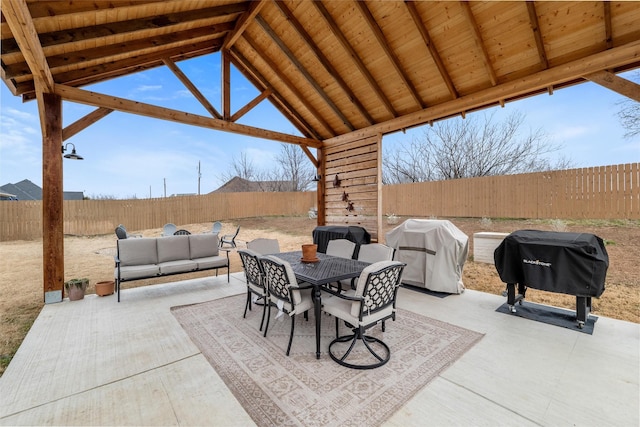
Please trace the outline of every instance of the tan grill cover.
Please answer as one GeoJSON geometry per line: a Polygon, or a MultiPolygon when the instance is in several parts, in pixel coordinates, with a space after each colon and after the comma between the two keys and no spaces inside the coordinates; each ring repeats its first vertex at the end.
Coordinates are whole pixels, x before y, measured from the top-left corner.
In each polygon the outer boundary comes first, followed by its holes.
{"type": "Polygon", "coordinates": [[[386,244],[396,250],[394,260],[400,261],[407,264],[403,274],[402,282],[410,285],[423,287],[432,291],[458,294],[464,292],[464,287],[462,279],[463,269],[468,253],[468,236],[448,220],[435,220],[409,219],[404,222],[386,234],[386,244]]]}

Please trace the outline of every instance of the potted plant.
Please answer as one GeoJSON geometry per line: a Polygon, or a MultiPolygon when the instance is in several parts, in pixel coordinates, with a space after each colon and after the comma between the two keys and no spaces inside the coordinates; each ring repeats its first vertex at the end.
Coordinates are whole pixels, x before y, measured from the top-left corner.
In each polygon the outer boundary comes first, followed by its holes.
{"type": "Polygon", "coordinates": [[[99,296],[105,296],[110,295],[114,293],[114,288],[115,284],[114,281],[100,281],[95,284],[96,294],[99,296]]]}
{"type": "Polygon", "coordinates": [[[80,300],[84,298],[85,291],[89,283],[89,279],[85,278],[78,279],[72,279],[64,283],[65,290],[68,296],[70,301],[80,300]]]}

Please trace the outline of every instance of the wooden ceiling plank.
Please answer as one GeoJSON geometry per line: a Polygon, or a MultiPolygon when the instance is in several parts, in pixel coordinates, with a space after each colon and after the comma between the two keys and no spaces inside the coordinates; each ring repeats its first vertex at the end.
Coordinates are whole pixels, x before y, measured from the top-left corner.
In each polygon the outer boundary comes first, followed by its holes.
{"type": "MultiPolygon", "coordinates": [[[[278,66],[270,58],[263,56],[261,58],[272,71],[293,94],[304,107],[314,116],[330,135],[335,136],[336,132],[317,110],[310,104],[305,96],[301,93],[287,76],[278,72],[278,66]]],[[[260,49],[258,45],[246,32],[243,38],[256,52],[260,52],[260,49]]]]}
{"type": "Polygon", "coordinates": [[[253,22],[255,18],[266,3],[266,0],[258,0],[251,2],[249,7],[237,21],[235,27],[227,36],[223,44],[223,50],[229,50],[241,36],[249,25],[253,22]]]}
{"type": "Polygon", "coordinates": [[[259,90],[270,90],[272,94],[269,99],[276,108],[303,134],[314,139],[320,140],[321,138],[319,134],[286,100],[277,90],[267,84],[267,80],[262,75],[244,56],[235,49],[230,49],[230,53],[232,57],[232,61],[241,73],[259,90]]]}
{"type": "Polygon", "coordinates": [[[40,0],[29,2],[29,8],[33,19],[47,17],[58,17],[63,15],[76,14],[87,12],[95,12],[104,9],[122,8],[132,6],[145,6],[143,5],[162,2],[167,0],[113,0],[100,2],[92,1],[80,1],[40,0]]]}
{"type": "Polygon", "coordinates": [[[315,91],[343,123],[349,131],[353,131],[355,128],[345,115],[341,111],[313,77],[302,63],[297,59],[295,54],[289,49],[283,41],[260,15],[256,16],[256,21],[289,60],[293,64],[297,67],[299,71],[307,82],[312,86],[315,91]]]}
{"type": "Polygon", "coordinates": [[[459,94],[443,62],[437,49],[433,43],[429,34],[428,30],[424,24],[415,4],[413,1],[406,1],[404,2],[416,26],[419,31],[424,42],[427,47],[432,58],[439,72],[451,95],[454,99],[459,97],[459,94]]]}
{"type": "Polygon", "coordinates": [[[267,88],[261,92],[261,93],[231,116],[231,121],[235,122],[251,110],[261,102],[271,96],[273,92],[271,88],[267,88]]]}
{"type": "Polygon", "coordinates": [[[70,86],[55,84],[55,93],[64,99],[73,102],[101,107],[143,116],[211,129],[234,133],[271,140],[320,148],[323,142],[296,136],[234,123],[217,119],[130,100],[76,88],[70,86]]]}
{"type": "Polygon", "coordinates": [[[472,12],[470,4],[466,1],[459,1],[464,15],[471,28],[474,41],[481,54],[481,58],[490,80],[492,86],[495,86],[498,82],[497,76],[492,64],[487,50],[475,18],[472,12]]]}
{"type": "Polygon", "coordinates": [[[419,111],[356,131],[325,140],[325,144],[333,144],[374,135],[378,133],[385,134],[420,125],[465,111],[482,108],[496,103],[501,99],[512,99],[583,77],[607,68],[623,67],[627,64],[636,63],[640,54],[640,39],[623,45],[529,75],[516,80],[504,83],[419,111]]]}
{"type": "Polygon", "coordinates": [[[327,25],[342,47],[349,55],[358,69],[361,75],[364,77],[379,99],[384,105],[391,116],[396,117],[399,115],[388,98],[384,93],[372,75],[337,25],[324,5],[319,1],[311,1],[310,3],[315,6],[323,17],[327,25]]]}
{"type": "MultiPolygon", "coordinates": [[[[125,43],[116,43],[104,46],[86,49],[55,55],[48,56],[47,59],[50,69],[54,70],[59,67],[65,67],[71,64],[76,65],[91,61],[110,62],[112,56],[121,56],[128,53],[133,53],[140,50],[156,48],[163,46],[171,47],[182,40],[191,40],[209,36],[214,44],[218,45],[216,34],[223,33],[231,29],[232,25],[229,23],[225,24],[204,27],[163,35],[150,37],[125,43]]],[[[9,78],[13,78],[29,74],[30,71],[26,62],[19,62],[6,67],[6,73],[9,78]]]]}
{"type": "Polygon", "coordinates": [[[164,65],[161,58],[165,57],[170,58],[174,61],[184,60],[195,56],[199,56],[219,50],[220,44],[212,44],[210,40],[186,46],[181,46],[137,56],[129,57],[122,60],[98,65],[84,69],[55,74],[55,82],[72,86],[80,86],[107,79],[129,74],[136,71],[153,68],[164,65]]]}
{"type": "Polygon", "coordinates": [[[212,116],[218,119],[223,117],[191,81],[170,58],[166,57],[161,60],[173,73],[192,94],[204,107],[212,116]]]}
{"type": "Polygon", "coordinates": [[[539,25],[538,18],[534,2],[531,0],[526,1],[530,24],[536,44],[537,50],[542,68],[545,69],[549,68],[549,65],[540,28],[539,25]]]}
{"type": "MultiPolygon", "coordinates": [[[[55,45],[83,41],[144,30],[168,27],[193,21],[200,21],[210,18],[225,16],[231,17],[245,11],[247,6],[244,2],[226,5],[150,17],[90,26],[39,34],[39,39],[43,48],[55,45]]],[[[0,48],[3,55],[18,52],[18,47],[13,39],[4,39],[0,48]]],[[[193,26],[198,27],[194,22],[193,26]]]]}
{"type": "Polygon", "coordinates": [[[353,103],[360,113],[370,125],[376,122],[356,96],[348,85],[333,66],[314,41],[283,1],[277,0],[274,3],[280,10],[299,35],[305,42],[310,50],[311,50],[330,76],[334,79],[345,93],[350,101],[353,103]]]}
{"type": "Polygon", "coordinates": [[[109,114],[114,110],[102,107],[100,107],[95,110],[62,129],[62,140],[64,141],[70,138],[91,125],[95,123],[109,114]]]}
{"type": "Polygon", "coordinates": [[[365,2],[359,0],[355,0],[354,3],[364,18],[369,28],[374,35],[379,45],[385,53],[389,61],[393,67],[419,108],[424,109],[425,105],[423,101],[420,97],[416,88],[400,65],[400,61],[398,57],[391,48],[385,36],[365,2]]]}
{"type": "Polygon", "coordinates": [[[608,71],[599,71],[584,76],[584,78],[600,85],[638,102],[640,102],[640,85],[624,78],[618,76],[608,71]]]}
{"type": "Polygon", "coordinates": [[[613,48],[613,34],[611,16],[611,9],[609,1],[603,1],[604,14],[605,34],[605,40],[607,49],[613,48]]]}

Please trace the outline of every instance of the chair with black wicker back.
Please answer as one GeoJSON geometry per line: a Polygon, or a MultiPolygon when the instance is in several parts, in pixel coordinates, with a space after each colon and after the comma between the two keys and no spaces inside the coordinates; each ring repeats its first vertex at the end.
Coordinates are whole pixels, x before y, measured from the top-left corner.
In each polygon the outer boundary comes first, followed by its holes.
{"type": "Polygon", "coordinates": [[[246,318],[247,310],[251,311],[252,306],[252,302],[256,302],[262,298],[263,312],[259,330],[262,331],[263,326],[269,300],[268,293],[266,285],[266,281],[259,258],[259,254],[249,249],[242,249],[237,252],[241,259],[245,275],[247,287],[247,298],[243,318],[246,318]]]}
{"type": "Polygon", "coordinates": [[[267,255],[259,258],[265,275],[270,302],[268,305],[267,323],[265,328],[264,335],[266,338],[268,329],[272,306],[277,306],[280,311],[289,315],[291,319],[291,330],[286,355],[289,355],[294,334],[296,315],[300,313],[304,313],[306,319],[308,319],[308,311],[314,307],[311,294],[312,285],[299,285],[290,264],[283,260],[271,255],[267,255]]]}
{"type": "Polygon", "coordinates": [[[395,307],[398,288],[401,282],[401,276],[405,264],[395,261],[382,261],[370,265],[363,270],[358,280],[355,292],[347,294],[327,290],[332,296],[322,299],[323,305],[322,310],[336,318],[336,338],[329,345],[329,354],[334,361],[346,367],[358,369],[371,369],[384,365],[390,358],[391,353],[389,347],[381,340],[372,336],[366,335],[366,330],[382,321],[382,331],[386,330],[384,323],[387,319],[395,320],[396,311],[395,307]],[[352,334],[340,336],[339,331],[340,320],[344,321],[346,325],[352,329],[352,334]],[[354,352],[357,342],[363,343],[366,351],[359,349],[354,352]],[[349,355],[355,355],[350,360],[349,355]]]}

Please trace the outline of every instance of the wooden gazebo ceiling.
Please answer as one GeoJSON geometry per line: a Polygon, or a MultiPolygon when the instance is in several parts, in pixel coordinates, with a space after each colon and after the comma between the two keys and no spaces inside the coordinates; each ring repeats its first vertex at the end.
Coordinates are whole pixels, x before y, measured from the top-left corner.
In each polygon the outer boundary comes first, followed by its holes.
{"type": "MultiPolygon", "coordinates": [[[[261,92],[260,100],[267,98],[308,138],[324,140],[356,131],[384,133],[421,124],[592,79],[621,92],[638,90],[614,74],[640,66],[640,2],[494,2],[310,1],[137,1],[57,1],[27,0],[29,18],[19,0],[2,0],[1,47],[2,79],[13,93],[28,98],[35,97],[34,75],[46,79],[48,68],[56,91],[64,98],[78,96],[64,87],[79,87],[156,67],[169,66],[179,75],[176,62],[224,50],[226,56],[261,92]],[[23,35],[16,36],[18,25],[23,35]],[[31,44],[37,39],[41,48],[31,44]]],[[[239,116],[222,108],[221,112],[210,108],[212,119],[233,123],[239,116]]]]}

